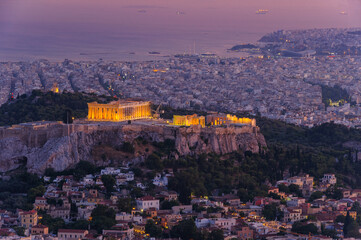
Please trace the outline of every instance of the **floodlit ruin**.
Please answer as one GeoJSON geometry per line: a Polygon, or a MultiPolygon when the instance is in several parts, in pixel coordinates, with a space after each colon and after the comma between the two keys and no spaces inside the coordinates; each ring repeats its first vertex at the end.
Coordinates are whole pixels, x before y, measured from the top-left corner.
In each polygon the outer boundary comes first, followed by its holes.
{"type": "Polygon", "coordinates": [[[203,127],[205,127],[205,117],[203,116],[197,116],[197,114],[192,114],[194,115],[187,115],[183,116],[179,115],[174,115],[173,118],[173,125],[181,126],[185,126],[200,125],[203,127]]]}
{"type": "Polygon", "coordinates": [[[141,119],[148,119],[152,117],[151,110],[151,103],[148,101],[122,101],[118,100],[120,101],[116,101],[106,104],[101,104],[94,102],[88,104],[88,120],[95,121],[123,121],[141,119]]]}

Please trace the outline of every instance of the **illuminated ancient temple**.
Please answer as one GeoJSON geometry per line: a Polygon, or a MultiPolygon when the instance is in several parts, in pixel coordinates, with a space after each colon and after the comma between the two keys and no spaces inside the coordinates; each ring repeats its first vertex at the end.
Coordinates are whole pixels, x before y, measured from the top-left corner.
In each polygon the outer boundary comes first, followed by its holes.
{"type": "Polygon", "coordinates": [[[207,119],[206,120],[207,124],[211,125],[215,125],[215,126],[219,125],[236,124],[246,125],[250,125],[254,127],[256,126],[256,121],[255,119],[245,118],[238,118],[237,116],[228,114],[210,114],[212,115],[207,115],[207,119]]]}
{"type": "Polygon", "coordinates": [[[173,118],[173,125],[183,126],[200,125],[203,127],[205,127],[205,117],[203,116],[197,116],[197,114],[192,114],[194,115],[184,115],[186,116],[174,115],[173,118]]]}
{"type": "Polygon", "coordinates": [[[151,110],[151,103],[148,101],[121,101],[117,101],[111,102],[107,104],[100,104],[96,102],[88,103],[88,120],[95,121],[123,121],[141,119],[147,119],[152,117],[151,110]]]}

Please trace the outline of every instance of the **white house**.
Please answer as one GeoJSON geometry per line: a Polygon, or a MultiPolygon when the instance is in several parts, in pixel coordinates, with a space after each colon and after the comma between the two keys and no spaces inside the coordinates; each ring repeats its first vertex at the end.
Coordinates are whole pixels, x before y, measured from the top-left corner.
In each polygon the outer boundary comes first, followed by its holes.
{"type": "Polygon", "coordinates": [[[145,190],[146,188],[146,186],[142,183],[141,182],[137,182],[136,185],[137,187],[142,189],[145,190]]]}
{"type": "Polygon", "coordinates": [[[117,175],[121,173],[120,170],[121,169],[115,169],[112,167],[108,167],[106,168],[101,170],[101,175],[117,175]]]}
{"type": "Polygon", "coordinates": [[[90,174],[88,175],[87,175],[84,177],[82,182],[86,185],[93,185],[94,183],[94,176],[90,174]]]}
{"type": "Polygon", "coordinates": [[[116,220],[119,221],[126,221],[130,222],[131,221],[139,223],[137,224],[142,224],[143,222],[143,217],[141,216],[134,216],[134,215],[123,212],[119,214],[116,214],[116,220]]]}
{"type": "Polygon", "coordinates": [[[158,210],[159,210],[159,200],[154,198],[155,197],[150,196],[146,196],[141,198],[136,199],[136,205],[138,210],[147,210],[151,208],[158,210]]]}
{"type": "Polygon", "coordinates": [[[167,186],[168,184],[168,180],[167,176],[163,176],[162,178],[161,174],[157,174],[153,180],[153,184],[156,186],[167,186]]]}
{"type": "Polygon", "coordinates": [[[226,229],[231,230],[231,227],[236,225],[236,219],[232,218],[218,218],[214,219],[211,219],[211,224],[223,229],[226,229]]]}
{"type": "Polygon", "coordinates": [[[85,219],[87,220],[90,219],[92,211],[95,209],[95,205],[94,204],[92,205],[82,205],[78,207],[78,211],[77,218],[78,220],[85,219]]]}
{"type": "Polygon", "coordinates": [[[88,230],[69,229],[68,229],[59,229],[58,232],[58,239],[61,240],[75,240],[82,239],[88,234],[88,230]]]}
{"type": "Polygon", "coordinates": [[[134,181],[134,174],[131,170],[130,172],[124,174],[124,176],[125,176],[127,181],[134,181]]]}
{"type": "Polygon", "coordinates": [[[197,218],[195,222],[197,228],[201,228],[208,227],[211,225],[211,220],[207,218],[197,218]]]}
{"type": "Polygon", "coordinates": [[[286,203],[288,207],[296,207],[300,206],[300,205],[305,203],[305,198],[294,197],[292,198],[291,199],[286,202],[288,203],[286,203]]]}
{"type": "Polygon", "coordinates": [[[46,176],[44,176],[43,179],[45,182],[50,182],[51,178],[52,177],[46,176]]]}
{"type": "Polygon", "coordinates": [[[119,174],[116,178],[116,184],[117,186],[122,185],[126,185],[127,181],[125,176],[119,176],[119,174]]]}
{"type": "Polygon", "coordinates": [[[193,206],[191,205],[181,205],[179,206],[173,206],[172,208],[173,214],[180,214],[181,212],[184,213],[192,213],[192,210],[193,206]]]}
{"type": "Polygon", "coordinates": [[[301,189],[303,186],[303,182],[301,177],[295,176],[296,177],[291,177],[287,179],[288,185],[294,184],[299,186],[301,189]]]}
{"type": "Polygon", "coordinates": [[[336,184],[337,180],[337,177],[336,179],[335,174],[324,174],[323,178],[321,179],[322,183],[326,184],[330,184],[332,185],[336,184]]]}
{"type": "Polygon", "coordinates": [[[132,221],[133,217],[133,215],[132,214],[128,214],[128,213],[123,212],[119,214],[116,214],[115,220],[118,221],[132,221]]]}
{"type": "Polygon", "coordinates": [[[284,222],[289,222],[293,223],[294,222],[303,220],[305,217],[300,214],[302,214],[302,210],[300,209],[294,209],[288,208],[284,210],[284,222]]]}

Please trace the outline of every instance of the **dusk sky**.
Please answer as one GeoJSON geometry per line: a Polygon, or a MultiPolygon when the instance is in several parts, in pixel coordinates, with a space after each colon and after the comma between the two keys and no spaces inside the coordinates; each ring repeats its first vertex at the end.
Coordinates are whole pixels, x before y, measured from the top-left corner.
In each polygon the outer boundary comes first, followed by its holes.
{"type": "Polygon", "coordinates": [[[1,0],[0,5],[0,58],[18,58],[21,50],[21,56],[57,58],[72,57],[79,57],[80,52],[90,54],[116,52],[121,55],[130,51],[142,54],[149,51],[160,51],[166,54],[187,51],[196,43],[199,51],[204,52],[214,52],[221,54],[228,47],[241,42],[250,42],[258,40],[263,34],[280,29],[290,29],[330,27],[361,27],[361,0],[355,0],[245,0],[184,0],[180,1],[160,0],[151,1],[147,0],[107,0],[103,1],[93,0],[31,0],[1,0]],[[270,13],[263,15],[254,14],[257,9],[268,9],[270,13]]]}

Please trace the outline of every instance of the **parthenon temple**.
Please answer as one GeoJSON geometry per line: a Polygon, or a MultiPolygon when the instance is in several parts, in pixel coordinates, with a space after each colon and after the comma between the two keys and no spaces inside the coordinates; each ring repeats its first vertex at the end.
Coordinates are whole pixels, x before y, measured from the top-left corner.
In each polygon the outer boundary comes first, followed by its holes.
{"type": "Polygon", "coordinates": [[[88,120],[95,121],[123,121],[141,119],[147,119],[152,117],[151,110],[151,103],[148,101],[122,101],[114,101],[107,104],[100,104],[96,102],[88,103],[88,120]]]}

